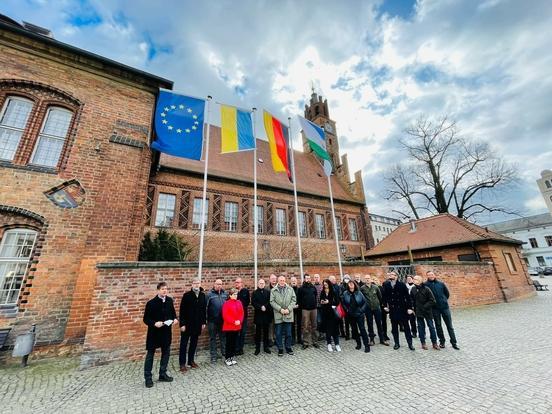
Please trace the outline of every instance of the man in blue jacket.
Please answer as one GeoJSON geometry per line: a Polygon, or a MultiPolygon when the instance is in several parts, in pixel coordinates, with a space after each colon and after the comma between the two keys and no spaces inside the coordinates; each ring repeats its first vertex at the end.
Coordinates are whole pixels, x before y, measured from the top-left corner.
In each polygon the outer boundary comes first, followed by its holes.
{"type": "Polygon", "coordinates": [[[440,348],[445,348],[445,342],[446,342],[442,326],[441,317],[445,323],[450,339],[450,343],[454,349],[459,350],[452,322],[451,314],[448,302],[450,294],[446,285],[446,284],[436,279],[434,272],[430,271],[426,271],[427,280],[426,285],[430,288],[435,298],[436,303],[433,309],[433,315],[436,329],[440,344],[439,343],[440,348]]]}
{"type": "Polygon", "coordinates": [[[227,293],[222,288],[222,279],[217,279],[212,290],[208,293],[206,307],[209,338],[211,363],[215,363],[217,359],[217,336],[220,340],[221,352],[223,356],[225,353],[225,336],[222,330],[223,321],[222,316],[222,307],[224,303],[228,298],[227,293]]]}

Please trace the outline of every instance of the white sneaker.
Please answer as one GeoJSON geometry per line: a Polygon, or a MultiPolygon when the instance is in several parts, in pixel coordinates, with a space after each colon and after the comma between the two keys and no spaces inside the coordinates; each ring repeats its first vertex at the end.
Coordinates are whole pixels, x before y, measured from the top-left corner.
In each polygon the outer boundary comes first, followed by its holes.
{"type": "Polygon", "coordinates": [[[237,363],[237,362],[234,358],[233,356],[231,359],[231,363],[232,365],[236,365],[237,363]]]}
{"type": "Polygon", "coordinates": [[[228,366],[234,365],[232,363],[232,362],[231,358],[229,358],[225,360],[225,364],[228,366]]]}
{"type": "Polygon", "coordinates": [[[341,352],[342,351],[340,345],[336,345],[335,347],[337,352],[341,352]]]}
{"type": "Polygon", "coordinates": [[[327,345],[328,352],[333,352],[332,345],[330,344],[327,345]]]}

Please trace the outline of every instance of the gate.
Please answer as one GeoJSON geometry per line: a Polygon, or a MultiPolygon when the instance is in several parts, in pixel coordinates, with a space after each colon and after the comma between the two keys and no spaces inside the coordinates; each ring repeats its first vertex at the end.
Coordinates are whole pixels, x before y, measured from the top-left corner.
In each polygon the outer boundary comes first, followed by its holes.
{"type": "Polygon", "coordinates": [[[395,272],[397,275],[398,280],[405,282],[407,276],[412,275],[414,275],[414,267],[411,265],[389,265],[384,267],[386,270],[386,272],[395,272]]]}

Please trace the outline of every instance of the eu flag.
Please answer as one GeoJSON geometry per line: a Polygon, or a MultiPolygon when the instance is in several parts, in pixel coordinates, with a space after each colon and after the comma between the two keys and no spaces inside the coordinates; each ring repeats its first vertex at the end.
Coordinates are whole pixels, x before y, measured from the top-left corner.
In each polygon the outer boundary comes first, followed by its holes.
{"type": "Polygon", "coordinates": [[[204,100],[176,94],[168,91],[160,91],[157,105],[155,113],[155,130],[157,138],[152,144],[152,148],[164,153],[180,157],[200,160],[202,155],[204,114],[205,102],[204,100]]]}

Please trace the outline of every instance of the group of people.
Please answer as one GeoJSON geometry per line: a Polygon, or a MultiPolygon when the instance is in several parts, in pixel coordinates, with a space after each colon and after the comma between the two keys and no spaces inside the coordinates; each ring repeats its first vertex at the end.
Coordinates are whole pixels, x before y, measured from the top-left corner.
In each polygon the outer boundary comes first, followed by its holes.
{"type": "Polygon", "coordinates": [[[152,371],[155,349],[161,348],[159,380],[169,382],[173,380],[167,373],[170,352],[172,324],[178,323],[181,335],[179,358],[180,372],[199,367],[194,359],[199,336],[206,327],[208,331],[211,362],[217,362],[219,347],[227,367],[237,364],[236,356],[243,355],[247,329],[249,305],[253,307],[255,355],[260,355],[261,349],[270,355],[272,346],[276,345],[278,356],[293,355],[293,345],[300,344],[304,350],[310,347],[319,348],[319,339],[325,337],[328,352],[341,352],[340,338],[356,340],[356,349],[368,353],[375,344],[376,332],[380,344],[389,346],[387,322],[389,316],[395,351],[400,348],[399,332],[403,331],[409,349],[414,351],[413,338],[419,337],[422,349],[429,350],[426,340],[426,324],[433,349],[438,350],[445,347],[446,341],[442,325],[443,320],[447,329],[451,346],[459,350],[454,330],[448,301],[449,292],[445,283],[437,279],[432,271],[427,271],[425,283],[420,275],[407,276],[405,283],[398,280],[396,272],[389,272],[383,285],[375,276],[358,274],[351,278],[347,273],[339,283],[333,275],[322,281],[319,275],[304,274],[302,285],[293,275],[287,284],[286,276],[271,274],[267,285],[264,279],[259,279],[256,288],[252,293],[245,287],[241,278],[236,279],[233,287],[226,291],[220,278],[215,281],[212,289],[207,292],[202,288],[200,279],[193,279],[191,288],[181,298],[178,319],[172,298],[168,296],[168,285],[161,281],[157,286],[158,294],[146,304],[143,321],[148,326],[146,344],[147,352],[144,367],[145,387],[153,387],[152,371]]]}

